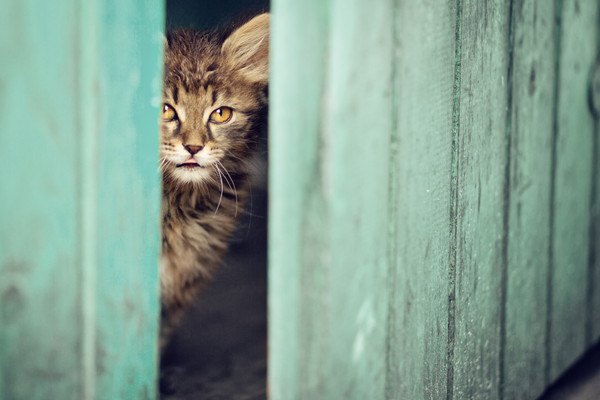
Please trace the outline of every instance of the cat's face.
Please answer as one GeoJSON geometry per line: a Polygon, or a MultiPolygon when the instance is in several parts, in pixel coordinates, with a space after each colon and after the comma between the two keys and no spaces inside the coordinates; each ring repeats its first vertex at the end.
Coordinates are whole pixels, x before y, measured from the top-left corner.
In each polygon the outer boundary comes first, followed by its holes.
{"type": "Polygon", "coordinates": [[[254,146],[260,126],[263,121],[266,103],[265,92],[268,75],[268,13],[255,18],[235,31],[223,41],[216,37],[192,31],[177,31],[169,34],[165,55],[165,71],[161,128],[161,144],[160,148],[161,168],[167,180],[176,184],[201,183],[210,180],[218,182],[232,173],[244,168],[254,146]]]}

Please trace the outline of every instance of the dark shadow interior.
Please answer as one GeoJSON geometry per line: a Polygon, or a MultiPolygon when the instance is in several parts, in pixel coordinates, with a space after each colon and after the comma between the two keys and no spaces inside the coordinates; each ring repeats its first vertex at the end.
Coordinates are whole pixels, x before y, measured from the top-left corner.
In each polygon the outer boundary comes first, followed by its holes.
{"type": "MultiPolygon", "coordinates": [[[[266,398],[267,304],[267,277],[266,254],[267,230],[266,131],[262,138],[261,154],[265,173],[253,180],[252,198],[247,205],[247,213],[242,219],[230,247],[224,265],[217,274],[213,283],[189,311],[164,353],[161,362],[161,399],[241,399],[250,400],[266,398]]],[[[166,0],[166,17],[167,29],[189,27],[202,30],[250,17],[268,9],[269,3],[264,0],[247,0],[210,2],[203,0],[166,0]]]]}

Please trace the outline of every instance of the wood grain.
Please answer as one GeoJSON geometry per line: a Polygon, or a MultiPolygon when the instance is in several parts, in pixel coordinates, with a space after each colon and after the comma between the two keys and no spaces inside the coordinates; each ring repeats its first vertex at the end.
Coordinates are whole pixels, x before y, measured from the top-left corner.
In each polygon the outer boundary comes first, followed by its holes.
{"type": "Polygon", "coordinates": [[[154,398],[157,365],[158,293],[157,271],[159,187],[157,153],[162,13],[162,2],[78,1],[61,0],[46,4],[30,1],[3,3],[0,17],[3,64],[0,74],[0,118],[3,128],[0,162],[2,189],[0,209],[0,399],[31,399],[154,398]]]}
{"type": "Polygon", "coordinates": [[[268,375],[270,396],[274,399],[301,399],[306,387],[317,384],[307,380],[308,372],[316,366],[305,353],[306,330],[316,329],[310,311],[319,307],[315,295],[319,289],[306,288],[310,283],[305,281],[310,275],[320,273],[323,262],[318,246],[323,239],[319,223],[324,227],[323,214],[323,202],[318,191],[312,189],[319,181],[319,132],[321,128],[321,99],[325,79],[326,37],[328,18],[328,3],[305,2],[280,1],[272,3],[271,50],[269,157],[269,302],[269,346],[268,375]],[[306,35],[296,35],[297,31],[304,31],[306,35]],[[312,255],[312,261],[304,259],[312,255]]]}
{"type": "Polygon", "coordinates": [[[447,397],[448,303],[448,282],[451,234],[454,225],[451,220],[451,194],[453,142],[453,116],[454,100],[456,7],[454,1],[447,1],[442,5],[436,1],[407,1],[399,1],[395,19],[396,29],[395,76],[396,98],[395,111],[396,125],[395,136],[390,151],[392,155],[392,172],[390,186],[390,218],[393,225],[391,241],[390,305],[389,366],[386,399],[438,399],[447,397]]]}
{"type": "Polygon", "coordinates": [[[506,316],[503,382],[505,399],[527,399],[536,398],[542,393],[545,386],[547,323],[547,298],[548,294],[547,277],[549,270],[551,173],[552,169],[552,133],[553,129],[555,64],[547,61],[555,59],[555,11],[553,2],[541,2],[522,0],[513,3],[512,70],[510,124],[510,164],[508,210],[506,316]]]}
{"type": "Polygon", "coordinates": [[[455,320],[453,398],[486,399],[498,398],[500,394],[501,316],[502,298],[504,193],[507,147],[506,127],[509,20],[509,1],[463,1],[461,17],[461,67],[460,106],[457,175],[457,220],[456,249],[455,320]]]}
{"type": "Polygon", "coordinates": [[[590,109],[593,115],[594,119],[595,134],[593,138],[593,165],[591,185],[592,192],[591,199],[591,207],[590,243],[591,244],[589,257],[590,277],[588,278],[591,285],[588,295],[588,339],[593,342],[600,339],[600,315],[597,311],[600,307],[600,21],[597,25],[596,39],[595,39],[597,51],[596,63],[590,75],[590,109]]]}
{"type": "Polygon", "coordinates": [[[553,211],[552,274],[551,278],[550,351],[549,379],[554,380],[584,352],[586,345],[586,321],[590,210],[594,124],[588,103],[589,77],[597,56],[597,47],[596,43],[599,6],[597,1],[560,1],[559,6],[560,24],[556,110],[553,211]]]}
{"type": "Polygon", "coordinates": [[[17,2],[3,2],[0,17],[0,47],[3,61],[0,70],[0,118],[2,129],[0,152],[0,181],[2,185],[0,203],[0,399],[77,399],[81,380],[79,341],[81,332],[80,281],[79,193],[78,154],[77,80],[73,79],[78,68],[77,59],[73,57],[73,48],[64,44],[73,44],[77,33],[77,4],[73,1],[39,4],[29,1],[17,2]]]}
{"type": "Polygon", "coordinates": [[[271,107],[270,322],[270,389],[274,399],[328,398],[447,399],[522,399],[536,397],[598,337],[597,307],[600,303],[597,252],[587,243],[597,239],[598,138],[593,135],[598,128],[587,103],[590,71],[598,55],[598,2],[592,1],[472,0],[367,2],[293,2],[274,1],[271,107]]]}
{"type": "Polygon", "coordinates": [[[271,339],[270,378],[271,396],[275,399],[299,399],[310,398],[349,399],[382,398],[385,389],[387,316],[387,208],[388,184],[389,163],[387,155],[391,136],[392,92],[390,84],[391,72],[392,3],[363,1],[304,2],[300,5],[286,0],[273,5],[273,49],[271,108],[271,153],[270,275],[271,339]]]}
{"type": "Polygon", "coordinates": [[[163,25],[163,3],[159,1],[144,1],[124,2],[116,0],[98,2],[83,12],[83,26],[96,26],[97,30],[90,34],[91,43],[98,47],[83,66],[84,70],[93,70],[92,62],[100,66],[87,82],[89,93],[95,93],[95,108],[89,109],[89,129],[98,129],[88,143],[94,150],[90,179],[95,178],[95,187],[88,187],[96,205],[96,227],[95,238],[97,242],[95,283],[96,323],[95,366],[98,398],[109,399],[125,398],[138,399],[153,398],[156,384],[158,357],[156,342],[159,303],[157,271],[160,185],[157,167],[157,117],[160,108],[162,35],[163,25]]]}

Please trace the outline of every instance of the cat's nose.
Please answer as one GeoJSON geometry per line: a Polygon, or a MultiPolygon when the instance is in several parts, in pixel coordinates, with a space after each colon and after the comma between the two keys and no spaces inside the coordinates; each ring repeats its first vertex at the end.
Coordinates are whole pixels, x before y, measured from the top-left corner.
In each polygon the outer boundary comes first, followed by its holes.
{"type": "Polygon", "coordinates": [[[194,155],[203,149],[204,146],[200,145],[185,145],[184,147],[192,156],[194,155]]]}

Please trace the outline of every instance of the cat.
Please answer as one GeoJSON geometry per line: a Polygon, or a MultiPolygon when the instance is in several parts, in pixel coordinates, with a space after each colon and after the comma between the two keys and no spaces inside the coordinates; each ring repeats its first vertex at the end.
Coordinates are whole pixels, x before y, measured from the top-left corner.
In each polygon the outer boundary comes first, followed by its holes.
{"type": "Polygon", "coordinates": [[[161,319],[160,345],[162,350],[187,308],[211,279],[221,263],[237,219],[242,212],[249,186],[250,162],[256,150],[259,132],[266,124],[268,100],[269,13],[263,13],[230,32],[201,32],[193,30],[176,30],[168,33],[166,39],[163,90],[163,107],[161,120],[160,163],[163,187],[162,204],[162,244],[160,261],[161,319]]]}

